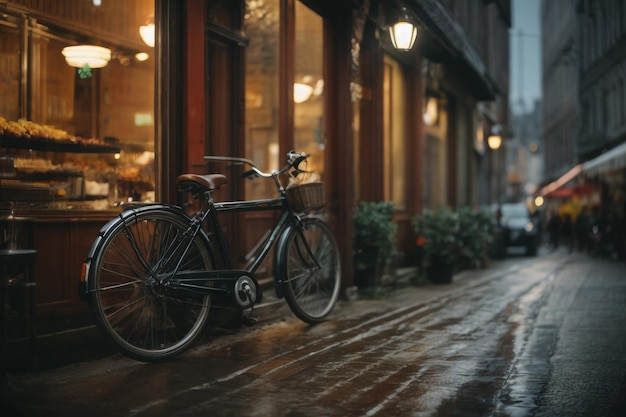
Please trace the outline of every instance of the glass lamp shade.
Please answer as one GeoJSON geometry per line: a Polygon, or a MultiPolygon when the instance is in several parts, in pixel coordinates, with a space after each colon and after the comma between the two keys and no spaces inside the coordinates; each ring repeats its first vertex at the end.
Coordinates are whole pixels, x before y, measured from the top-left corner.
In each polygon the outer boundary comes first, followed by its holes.
{"type": "Polygon", "coordinates": [[[501,136],[496,134],[492,134],[487,138],[488,145],[492,150],[496,150],[499,149],[502,143],[502,138],[501,136]]]}
{"type": "Polygon", "coordinates": [[[407,19],[402,19],[389,27],[391,41],[394,47],[399,50],[410,50],[413,46],[417,36],[418,31],[416,26],[407,19]]]}
{"type": "Polygon", "coordinates": [[[104,47],[93,45],[78,45],[74,46],[70,46],[63,48],[62,52],[68,65],[79,68],[80,68],[87,64],[90,68],[101,68],[107,65],[111,58],[111,50],[104,47]]]}

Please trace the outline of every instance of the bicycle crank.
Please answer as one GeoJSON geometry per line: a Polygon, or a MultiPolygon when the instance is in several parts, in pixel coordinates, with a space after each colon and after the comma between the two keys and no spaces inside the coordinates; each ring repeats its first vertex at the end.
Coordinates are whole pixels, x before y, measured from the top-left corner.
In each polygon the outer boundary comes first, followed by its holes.
{"type": "Polygon", "coordinates": [[[243,309],[252,308],[256,302],[259,292],[258,284],[249,276],[242,276],[236,281],[233,294],[237,305],[243,309]]]}

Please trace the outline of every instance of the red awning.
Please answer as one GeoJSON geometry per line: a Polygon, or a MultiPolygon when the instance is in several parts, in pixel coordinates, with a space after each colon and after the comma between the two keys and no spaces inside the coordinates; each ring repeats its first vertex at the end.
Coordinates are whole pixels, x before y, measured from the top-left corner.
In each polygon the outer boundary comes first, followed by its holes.
{"type": "Polygon", "coordinates": [[[559,199],[566,199],[571,197],[575,195],[580,196],[588,195],[598,190],[594,184],[588,183],[584,183],[573,186],[565,187],[558,188],[550,192],[545,195],[546,198],[559,199]]]}

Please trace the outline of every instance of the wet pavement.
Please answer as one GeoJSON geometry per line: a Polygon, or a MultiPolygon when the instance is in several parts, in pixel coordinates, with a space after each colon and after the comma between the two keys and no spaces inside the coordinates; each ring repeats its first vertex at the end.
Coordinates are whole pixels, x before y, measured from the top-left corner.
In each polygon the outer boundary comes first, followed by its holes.
{"type": "Polygon", "coordinates": [[[483,270],[466,271],[456,275],[452,284],[401,288],[380,299],[342,302],[329,321],[312,327],[290,317],[263,321],[256,326],[218,335],[208,335],[191,350],[172,361],[159,364],[143,364],[115,354],[37,373],[23,372],[9,374],[2,416],[45,416],[293,416],[626,416],[626,273],[625,263],[563,252],[543,253],[535,258],[512,256],[483,270]]]}

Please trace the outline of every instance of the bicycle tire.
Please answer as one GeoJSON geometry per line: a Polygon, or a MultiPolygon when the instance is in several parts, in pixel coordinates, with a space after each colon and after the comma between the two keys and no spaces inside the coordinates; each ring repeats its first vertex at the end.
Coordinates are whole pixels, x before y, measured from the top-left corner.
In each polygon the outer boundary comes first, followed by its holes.
{"type": "MultiPolygon", "coordinates": [[[[182,255],[182,249],[174,242],[180,242],[189,226],[190,219],[183,214],[165,206],[139,208],[129,214],[125,213],[110,224],[100,240],[96,242],[89,268],[88,283],[89,295],[87,299],[90,309],[99,328],[120,351],[129,357],[146,362],[158,362],[174,357],[190,347],[204,328],[209,312],[212,298],[208,295],[199,295],[157,284],[158,278],[167,276],[182,255]],[[169,253],[170,262],[164,262],[169,253]]],[[[197,234],[178,270],[211,270],[214,264],[206,234],[197,234]]]]}
{"type": "Polygon", "coordinates": [[[300,319],[308,323],[313,324],[323,321],[332,311],[338,298],[341,282],[341,276],[340,255],[337,243],[329,227],[321,220],[317,218],[304,218],[301,226],[291,227],[287,232],[285,239],[281,239],[279,247],[278,270],[282,281],[285,298],[293,313],[300,319]],[[312,254],[317,261],[312,259],[312,254]],[[306,246],[303,240],[306,239],[306,246]]]}

